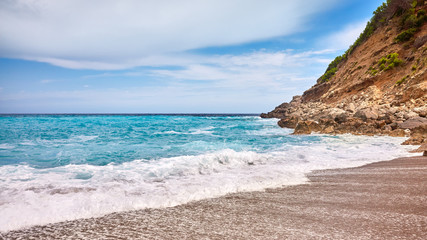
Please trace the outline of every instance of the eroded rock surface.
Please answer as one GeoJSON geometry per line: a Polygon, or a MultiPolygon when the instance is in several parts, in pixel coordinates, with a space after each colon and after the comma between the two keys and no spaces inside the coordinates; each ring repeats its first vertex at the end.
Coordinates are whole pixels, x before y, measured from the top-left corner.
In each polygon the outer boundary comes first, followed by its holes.
{"type": "MultiPolygon", "coordinates": [[[[427,141],[427,42],[419,39],[427,39],[427,25],[425,21],[410,40],[405,42],[396,42],[396,37],[403,31],[402,22],[403,16],[393,15],[374,31],[372,35],[359,45],[337,65],[337,71],[331,78],[326,81],[320,77],[314,86],[309,89],[301,96],[296,96],[288,103],[283,103],[267,114],[260,114],[265,118],[279,118],[279,127],[295,128],[294,134],[308,134],[312,132],[335,134],[350,133],[354,134],[375,135],[406,136],[410,137],[404,144],[420,144],[427,141]],[[392,55],[396,56],[400,64],[387,69],[380,68],[381,60],[385,61],[392,55]]],[[[421,3],[409,11],[419,17],[427,10],[427,4],[421,3]]]]}

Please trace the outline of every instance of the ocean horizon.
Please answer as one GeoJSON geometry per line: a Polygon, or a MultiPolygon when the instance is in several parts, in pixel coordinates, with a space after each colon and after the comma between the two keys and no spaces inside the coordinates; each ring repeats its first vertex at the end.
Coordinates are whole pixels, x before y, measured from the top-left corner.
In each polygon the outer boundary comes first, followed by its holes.
{"type": "Polygon", "coordinates": [[[381,136],[327,135],[320,134],[304,135],[292,135],[292,130],[277,126],[277,119],[264,119],[252,114],[3,114],[0,117],[0,216],[0,231],[8,231],[31,226],[83,218],[98,217],[109,213],[151,208],[164,208],[208,198],[213,198],[236,192],[257,191],[285,186],[307,183],[306,174],[314,170],[354,167],[374,162],[410,155],[407,151],[414,147],[399,145],[405,138],[381,136]]]}

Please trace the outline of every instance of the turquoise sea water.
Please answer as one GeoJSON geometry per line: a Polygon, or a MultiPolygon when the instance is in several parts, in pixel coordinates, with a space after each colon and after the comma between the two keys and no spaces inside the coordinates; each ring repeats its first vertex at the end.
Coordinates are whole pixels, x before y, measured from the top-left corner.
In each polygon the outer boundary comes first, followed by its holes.
{"type": "Polygon", "coordinates": [[[409,147],[401,146],[402,138],[380,137],[369,137],[346,135],[335,136],[323,135],[293,136],[291,130],[278,128],[276,119],[262,119],[257,116],[237,115],[1,115],[0,120],[0,217],[0,232],[27,226],[86,217],[100,216],[107,213],[152,207],[167,207],[205,198],[215,197],[238,191],[249,191],[302,183],[306,181],[305,174],[312,170],[330,168],[359,166],[371,162],[409,155],[406,151],[409,147]]]}
{"type": "MultiPolygon", "coordinates": [[[[289,142],[298,141],[300,138],[290,137],[269,121],[261,121],[255,116],[197,115],[171,115],[81,115],[31,115],[29,116],[3,116],[0,120],[0,165],[25,164],[37,168],[48,168],[62,166],[70,164],[88,164],[101,166],[113,163],[121,163],[141,159],[153,161],[157,159],[187,155],[194,155],[226,149],[232,149],[236,151],[250,151],[265,152],[281,148],[283,141],[289,142]],[[265,132],[271,130],[269,137],[265,138],[265,132]]],[[[303,141],[320,141],[320,137],[308,136],[303,141]]]]}

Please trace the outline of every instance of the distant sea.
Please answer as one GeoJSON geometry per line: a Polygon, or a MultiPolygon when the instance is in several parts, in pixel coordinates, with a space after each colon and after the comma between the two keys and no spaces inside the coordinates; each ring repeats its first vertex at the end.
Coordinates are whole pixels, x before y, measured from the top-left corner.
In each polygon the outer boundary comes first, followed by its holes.
{"type": "Polygon", "coordinates": [[[410,155],[407,150],[413,148],[400,145],[404,138],[356,136],[350,135],[291,135],[292,130],[278,127],[275,119],[263,119],[254,115],[189,114],[185,115],[0,115],[0,231],[7,231],[33,225],[44,224],[74,219],[101,216],[108,213],[147,208],[157,208],[173,206],[197,200],[216,197],[239,191],[255,191],[303,183],[307,181],[305,174],[313,170],[361,166],[372,162],[410,155]]]}

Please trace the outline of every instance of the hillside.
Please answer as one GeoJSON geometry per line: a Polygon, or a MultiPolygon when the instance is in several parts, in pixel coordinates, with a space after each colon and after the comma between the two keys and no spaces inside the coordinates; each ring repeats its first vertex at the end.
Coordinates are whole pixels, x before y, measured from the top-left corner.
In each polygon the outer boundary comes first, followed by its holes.
{"type": "Polygon", "coordinates": [[[308,134],[312,132],[317,132],[335,134],[347,133],[373,135],[412,136],[405,144],[419,144],[427,141],[427,108],[426,104],[427,96],[427,3],[423,1],[395,0],[390,0],[377,9],[365,30],[345,54],[335,59],[313,87],[304,92],[302,96],[295,96],[290,103],[283,103],[270,112],[260,116],[267,118],[280,118],[279,125],[283,127],[295,128],[295,134],[308,134]]]}

